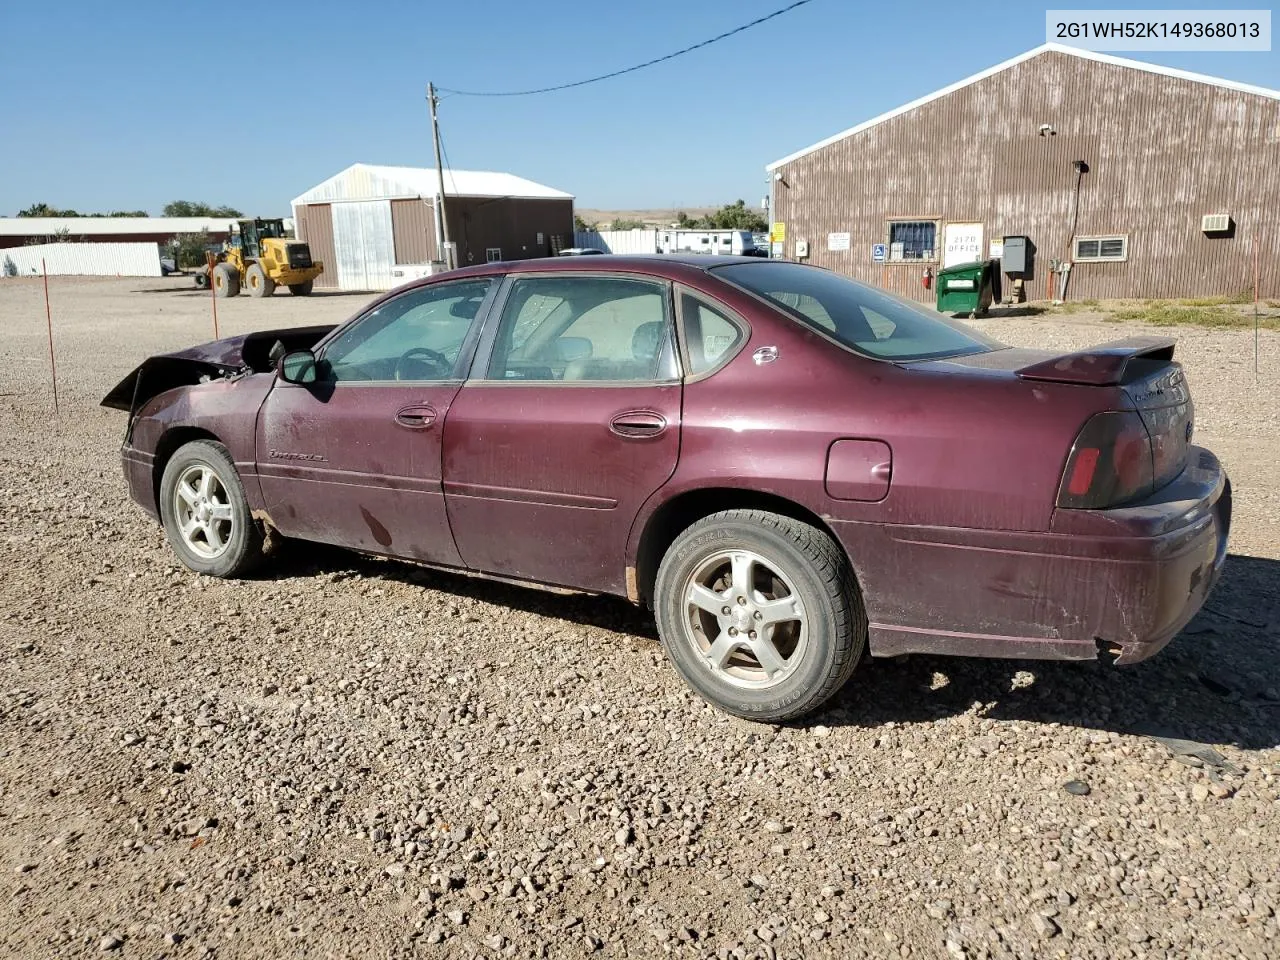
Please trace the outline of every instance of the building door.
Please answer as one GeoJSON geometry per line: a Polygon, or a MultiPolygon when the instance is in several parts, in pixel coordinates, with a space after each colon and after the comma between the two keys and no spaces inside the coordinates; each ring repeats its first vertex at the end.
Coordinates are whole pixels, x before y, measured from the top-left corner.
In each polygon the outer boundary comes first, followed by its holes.
{"type": "Polygon", "coordinates": [[[344,290],[378,291],[391,289],[396,283],[392,272],[395,261],[394,238],[390,201],[384,200],[335,203],[331,205],[337,276],[340,288],[344,290]]]}

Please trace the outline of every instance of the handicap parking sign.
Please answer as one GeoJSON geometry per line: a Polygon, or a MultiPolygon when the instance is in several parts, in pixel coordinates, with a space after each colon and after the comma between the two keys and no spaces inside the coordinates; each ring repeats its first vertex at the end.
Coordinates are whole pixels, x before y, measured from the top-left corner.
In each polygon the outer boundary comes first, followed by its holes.
{"type": "Polygon", "coordinates": [[[872,252],[873,262],[885,262],[887,258],[887,245],[882,243],[872,244],[872,252]]]}

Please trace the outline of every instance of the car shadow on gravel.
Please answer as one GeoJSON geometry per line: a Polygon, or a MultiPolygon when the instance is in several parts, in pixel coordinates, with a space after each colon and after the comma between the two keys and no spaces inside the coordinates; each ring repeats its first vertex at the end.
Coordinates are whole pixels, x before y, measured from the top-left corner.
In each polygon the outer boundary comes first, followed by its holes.
{"type": "Polygon", "coordinates": [[[371,557],[328,545],[309,543],[300,546],[290,543],[257,574],[265,579],[341,574],[396,581],[496,606],[612,631],[630,636],[643,643],[657,643],[658,637],[652,614],[617,597],[577,594],[562,594],[418,566],[404,562],[371,557]]]}
{"type": "MultiPolygon", "coordinates": [[[[888,659],[867,659],[827,709],[792,725],[803,727],[816,725],[877,727],[886,723],[926,723],[968,713],[976,704],[985,718],[1059,724],[1126,734],[1168,736],[1257,750],[1280,745],[1280,671],[1275,649],[1280,642],[1280,562],[1232,554],[1207,606],[1168,647],[1150,660],[1123,668],[1097,661],[1071,662],[1000,660],[914,655],[888,659]]],[[[404,582],[459,597],[616,632],[643,644],[658,642],[652,614],[618,598],[557,594],[370,557],[331,547],[307,543],[306,549],[284,549],[262,573],[267,578],[345,575],[404,582]]]]}
{"type": "Polygon", "coordinates": [[[1222,578],[1205,607],[1170,645],[1150,660],[1121,668],[1099,661],[1073,662],[990,660],[915,655],[866,663],[817,722],[875,727],[886,722],[929,722],[968,712],[977,703],[981,715],[994,719],[1052,723],[1126,734],[1171,737],[1259,750],[1280,746],[1280,667],[1274,654],[1280,638],[1280,561],[1230,554],[1222,578]]]}

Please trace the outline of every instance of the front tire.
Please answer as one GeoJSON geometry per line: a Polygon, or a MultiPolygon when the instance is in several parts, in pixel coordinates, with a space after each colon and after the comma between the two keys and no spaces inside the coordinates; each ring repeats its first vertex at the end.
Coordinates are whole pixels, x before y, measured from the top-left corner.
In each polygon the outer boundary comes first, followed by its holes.
{"type": "Polygon", "coordinates": [[[256,298],[269,297],[273,295],[276,285],[259,263],[254,263],[249,266],[246,272],[246,282],[250,296],[256,298]]]}
{"type": "Polygon", "coordinates": [[[839,547],[824,531],[788,517],[760,510],[728,510],[697,521],[676,538],[660,564],[655,591],[657,625],[665,650],[679,673],[701,696],[724,711],[743,718],[772,722],[795,719],[820,708],[845,684],[863,653],[867,638],[867,617],[851,569],[839,547]]]}
{"type": "Polygon", "coordinates": [[[223,444],[207,440],[189,442],[177,450],[166,465],[161,481],[159,506],[167,539],[184,565],[198,573],[225,578],[241,577],[259,563],[264,553],[264,532],[260,523],[253,518],[232,459],[223,444]]]}

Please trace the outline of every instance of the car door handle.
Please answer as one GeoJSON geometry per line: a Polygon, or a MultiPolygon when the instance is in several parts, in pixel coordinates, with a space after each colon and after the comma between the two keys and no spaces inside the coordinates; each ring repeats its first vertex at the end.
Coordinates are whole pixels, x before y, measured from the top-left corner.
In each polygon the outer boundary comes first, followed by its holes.
{"type": "Polygon", "coordinates": [[[437,414],[434,408],[429,405],[414,405],[400,409],[395,416],[395,421],[402,426],[413,429],[425,429],[431,426],[435,421],[437,414]]]}
{"type": "Polygon", "coordinates": [[[655,437],[664,432],[667,426],[667,420],[659,414],[649,411],[628,411],[614,417],[610,422],[610,429],[615,435],[625,438],[636,438],[640,439],[655,437]]]}

